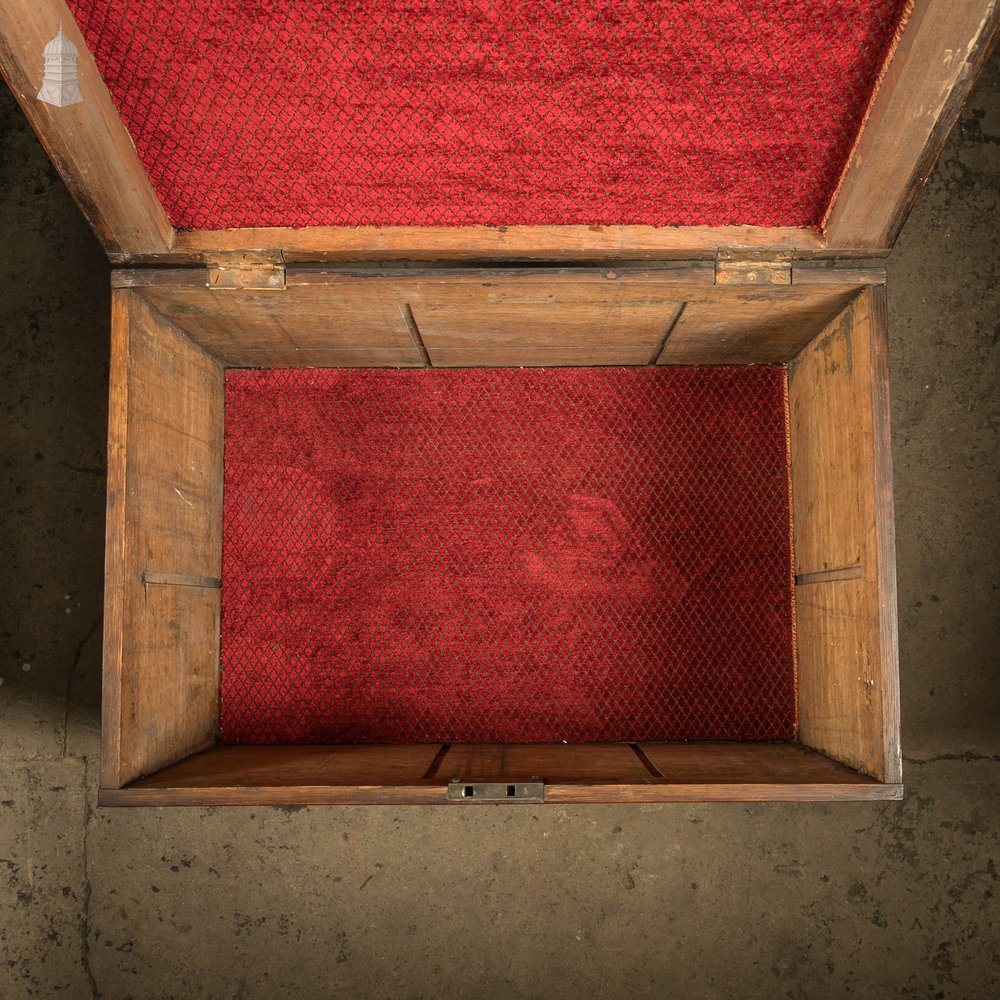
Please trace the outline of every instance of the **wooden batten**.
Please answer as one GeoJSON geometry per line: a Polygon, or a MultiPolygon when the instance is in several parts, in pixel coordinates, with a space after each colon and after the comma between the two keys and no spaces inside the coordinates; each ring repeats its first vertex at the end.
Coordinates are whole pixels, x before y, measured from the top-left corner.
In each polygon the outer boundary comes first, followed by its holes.
{"type": "Polygon", "coordinates": [[[752,226],[688,227],[550,225],[546,226],[392,227],[334,227],[249,229],[181,232],[172,253],[160,260],[206,260],[214,253],[252,249],[264,252],[281,250],[289,262],[315,262],[405,260],[495,260],[509,259],[554,261],[714,259],[720,247],[792,250],[799,258],[833,257],[821,232],[805,228],[773,228],[752,226]]]}
{"type": "Polygon", "coordinates": [[[69,190],[112,260],[168,253],[173,247],[174,232],[156,195],[98,69],[64,0],[5,0],[0,5],[0,69],[69,190]],[[43,48],[61,28],[79,51],[77,68],[83,101],[66,107],[54,107],[37,99],[43,75],[43,48]]]}
{"type": "Polygon", "coordinates": [[[102,752],[102,786],[115,788],[216,742],[218,698],[223,432],[223,369],[131,292],[117,290],[113,297],[113,312],[108,484],[108,544],[106,564],[102,752]]]}
{"type": "Polygon", "coordinates": [[[802,742],[890,784],[900,781],[898,661],[885,299],[884,286],[869,287],[794,360],[789,370],[789,397],[797,625],[799,726],[802,742]]]}

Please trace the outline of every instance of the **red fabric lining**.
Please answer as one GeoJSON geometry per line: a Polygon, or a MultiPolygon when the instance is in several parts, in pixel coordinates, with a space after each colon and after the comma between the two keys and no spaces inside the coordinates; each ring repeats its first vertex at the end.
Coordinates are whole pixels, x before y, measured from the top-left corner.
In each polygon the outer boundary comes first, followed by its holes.
{"type": "Polygon", "coordinates": [[[392,0],[379,3],[263,0],[176,0],[167,6],[149,0],[68,0],[169,216],[179,227],[209,229],[256,226],[425,226],[591,224],[817,226],[822,222],[907,0],[392,0]]]}
{"type": "Polygon", "coordinates": [[[222,739],[232,743],[355,742],[533,742],[683,739],[791,739],[795,734],[789,494],[783,369],[772,367],[424,371],[340,370],[231,371],[227,372],[221,712],[222,739]]]}

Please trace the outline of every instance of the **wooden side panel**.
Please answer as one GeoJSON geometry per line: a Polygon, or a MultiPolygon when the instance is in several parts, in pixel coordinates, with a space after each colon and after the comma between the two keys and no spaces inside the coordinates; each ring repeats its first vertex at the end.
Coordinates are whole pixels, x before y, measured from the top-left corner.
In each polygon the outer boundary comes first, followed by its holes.
{"type": "Polygon", "coordinates": [[[289,785],[330,786],[388,786],[420,783],[431,767],[439,751],[439,745],[384,746],[372,745],[347,745],[335,746],[303,745],[299,746],[224,746],[187,759],[138,782],[137,787],[149,788],[233,786],[280,787],[289,785]]]}
{"type": "Polygon", "coordinates": [[[1000,0],[917,0],[872,107],[824,226],[828,244],[834,248],[869,248],[876,251],[892,246],[916,198],[930,174],[961,109],[1000,32],[1000,0]]]}
{"type": "Polygon", "coordinates": [[[143,288],[143,298],[182,329],[205,350],[229,366],[391,366],[414,367],[423,364],[406,321],[405,300],[379,282],[359,279],[342,281],[335,287],[318,286],[307,291],[294,286],[282,291],[232,291],[209,289],[203,282],[187,286],[153,285],[143,288]]]}
{"type": "Polygon", "coordinates": [[[121,287],[131,287],[205,349],[227,365],[382,366],[510,366],[696,364],[782,363],[795,353],[872,278],[867,272],[834,273],[795,269],[793,286],[745,287],[715,284],[713,266],[679,268],[598,270],[594,269],[477,270],[463,273],[443,270],[327,271],[288,270],[285,290],[261,292],[212,290],[206,287],[204,272],[120,272],[115,279],[121,287]]]}
{"type": "Polygon", "coordinates": [[[5,0],[0,5],[0,69],[66,185],[113,260],[130,254],[155,255],[171,251],[175,235],[79,30],[64,0],[5,0]],[[77,67],[83,101],[66,107],[55,107],[37,99],[43,76],[43,49],[61,27],[79,51],[77,67]]]}
{"type": "Polygon", "coordinates": [[[447,785],[455,776],[464,781],[527,781],[545,776],[545,802],[612,803],[698,801],[819,801],[895,799],[901,796],[901,786],[880,783],[812,751],[790,744],[642,744],[641,748],[624,744],[492,746],[356,746],[216,747],[121,789],[101,789],[102,805],[196,805],[445,804],[463,809],[481,802],[448,799],[447,785]]]}
{"type": "Polygon", "coordinates": [[[898,800],[902,798],[902,786],[898,784],[884,784],[871,780],[867,783],[861,778],[852,782],[837,783],[768,783],[763,780],[751,783],[673,784],[627,785],[611,786],[555,785],[546,790],[546,803],[575,804],[611,803],[615,804],[723,802],[833,802],[898,800]]]}
{"type": "Polygon", "coordinates": [[[609,776],[603,783],[554,780],[546,786],[545,802],[562,803],[616,802],[777,801],[839,801],[892,799],[901,797],[901,786],[881,783],[819,753],[796,744],[740,743],[643,743],[634,747],[653,777],[619,783],[609,776]]]}
{"type": "Polygon", "coordinates": [[[734,743],[709,744],[691,743],[640,743],[643,752],[665,781],[675,784],[730,784],[738,782],[780,784],[870,784],[872,780],[815,751],[788,743],[734,743]],[[710,745],[712,753],[705,752],[710,745]]]}
{"type": "Polygon", "coordinates": [[[117,787],[214,743],[217,725],[223,435],[223,369],[130,292],[114,292],[111,414],[109,432],[109,493],[102,754],[102,786],[117,787]]]}
{"type": "MultiPolygon", "coordinates": [[[[126,604],[124,655],[119,676],[121,689],[120,767],[118,779],[108,776],[108,784],[123,783],[216,743],[218,725],[220,604],[218,589],[159,585],[146,587],[129,585],[126,604]]],[[[102,734],[105,740],[114,738],[114,732],[102,734]]]]}
{"type": "Polygon", "coordinates": [[[410,295],[414,318],[433,365],[645,365],[655,358],[681,304],[666,294],[668,285],[654,290],[639,282],[596,278],[592,283],[568,282],[554,275],[547,285],[510,279],[502,282],[471,281],[414,288],[410,295]]]}
{"type": "Polygon", "coordinates": [[[122,687],[125,664],[127,631],[126,605],[126,576],[127,550],[126,525],[128,448],[127,433],[129,398],[129,293],[114,290],[112,294],[111,351],[109,374],[109,409],[106,516],[105,565],[102,666],[101,786],[118,788],[122,783],[122,687]]]}
{"type": "Polygon", "coordinates": [[[658,364],[736,364],[785,363],[797,354],[850,300],[856,290],[820,285],[816,287],[788,287],[779,298],[772,293],[756,291],[733,293],[716,301],[688,303],[670,334],[658,359],[658,364]]]}
{"type": "Polygon", "coordinates": [[[796,578],[860,567],[866,524],[871,520],[870,497],[863,486],[873,478],[872,411],[866,403],[870,393],[871,369],[863,348],[870,301],[862,297],[854,307],[845,310],[825,328],[789,367],[789,381],[794,517],[794,553],[796,578]]]}
{"type": "Polygon", "coordinates": [[[800,736],[803,742],[889,783],[900,781],[897,637],[885,305],[885,287],[873,286],[804,350],[789,369],[789,393],[795,562],[800,736]]]}
{"type": "Polygon", "coordinates": [[[129,304],[129,386],[127,490],[132,515],[126,524],[131,556],[142,570],[219,578],[221,565],[221,513],[223,404],[221,368],[176,329],[136,300],[129,304]]]}

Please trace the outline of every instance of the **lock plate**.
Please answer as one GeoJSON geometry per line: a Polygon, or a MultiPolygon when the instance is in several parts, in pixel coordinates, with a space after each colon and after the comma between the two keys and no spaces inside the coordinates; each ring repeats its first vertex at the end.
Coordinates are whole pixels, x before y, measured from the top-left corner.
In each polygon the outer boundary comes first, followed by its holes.
{"type": "Polygon", "coordinates": [[[539,781],[527,782],[484,782],[476,783],[457,781],[448,783],[448,801],[475,803],[544,803],[544,783],[539,781]]]}

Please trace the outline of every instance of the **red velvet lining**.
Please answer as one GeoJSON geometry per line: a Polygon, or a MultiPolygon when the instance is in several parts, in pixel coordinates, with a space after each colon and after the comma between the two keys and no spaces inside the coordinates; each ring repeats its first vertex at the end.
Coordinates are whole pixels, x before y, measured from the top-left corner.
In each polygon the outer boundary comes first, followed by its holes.
{"type": "Polygon", "coordinates": [[[838,181],[908,0],[386,0],[378,3],[266,0],[68,0],[170,218],[179,227],[206,229],[261,226],[421,226],[591,224],[819,226],[838,181]]]}
{"type": "Polygon", "coordinates": [[[221,708],[222,739],[231,743],[352,742],[530,742],[697,739],[784,740],[795,736],[788,466],[783,368],[746,366],[708,368],[419,371],[301,369],[227,372],[221,708]]]}

